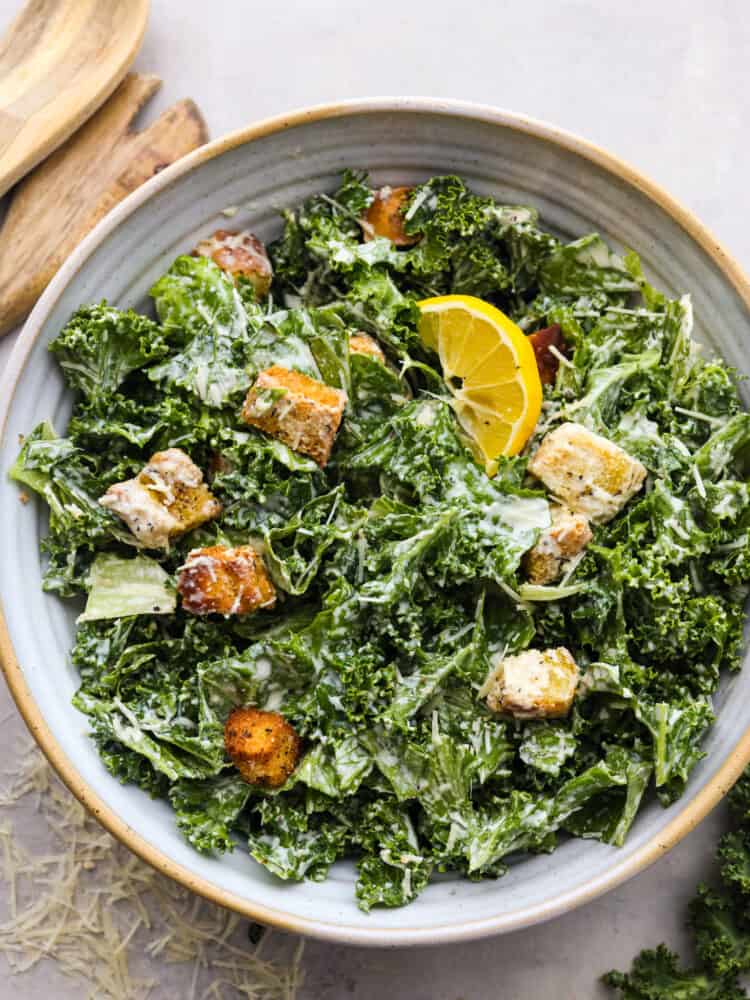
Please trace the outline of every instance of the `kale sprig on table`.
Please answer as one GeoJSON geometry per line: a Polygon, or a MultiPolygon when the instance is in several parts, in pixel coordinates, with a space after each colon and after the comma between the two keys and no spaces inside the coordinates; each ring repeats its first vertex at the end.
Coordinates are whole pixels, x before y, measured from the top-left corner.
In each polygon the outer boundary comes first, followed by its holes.
{"type": "Polygon", "coordinates": [[[655,949],[641,952],[634,961],[630,973],[610,972],[604,981],[617,990],[621,1000],[746,1000],[748,995],[737,978],[750,970],[750,772],[746,772],[728,795],[732,829],[721,837],[716,855],[717,867],[713,884],[700,886],[689,906],[689,920],[697,961],[696,967],[681,968],[679,957],[662,944],[655,949]]]}
{"type": "Polygon", "coordinates": [[[154,319],[103,304],[81,307],[51,345],[76,400],[65,437],[43,423],[27,438],[12,474],[50,504],[45,588],[67,598],[92,589],[92,562],[104,552],[130,561],[98,604],[114,609],[131,567],[156,559],[167,576],[140,574],[140,595],[167,601],[175,572],[195,546],[259,542],[282,599],[274,611],[243,618],[194,618],[181,610],[80,622],[72,657],[82,681],[75,704],[88,715],[101,758],[112,774],[172,803],[180,829],[199,851],[226,851],[244,840],[253,856],[282,878],[323,878],[334,859],[354,855],[359,871],[357,898],[362,907],[405,904],[419,893],[434,871],[452,869],[475,878],[502,874],[508,854],[551,850],[566,832],[621,844],[649,788],[668,803],[682,792],[713,718],[710,699],[723,669],[737,669],[750,563],[750,498],[746,462],[750,430],[730,369],[696,352],[689,300],[669,300],[646,283],[635,254],[620,260],[596,235],[565,244],[540,228],[535,212],[475,195],[456,177],[433,178],[413,191],[404,227],[422,238],[404,250],[379,237],[364,243],[358,219],[373,196],[364,176],[347,172],[340,188],[285,213],[283,233],[270,249],[275,274],[269,302],[257,303],[250,284],[233,282],[209,259],[181,256],[153,288],[154,319]],[[417,336],[418,299],[457,291],[482,296],[507,312],[527,332],[559,323],[568,349],[554,386],[550,386],[534,444],[557,420],[574,420],[620,444],[649,470],[648,488],[596,536],[556,600],[521,600],[521,558],[546,522],[547,499],[526,475],[526,457],[505,459],[493,480],[477,465],[454,415],[436,361],[417,336]],[[211,479],[224,513],[162,553],[138,554],[124,525],[96,501],[110,486],[136,474],[154,451],[180,447],[211,479]],[[347,391],[350,405],[326,469],[237,420],[243,397],[258,372],[276,362],[347,391]],[[586,676],[571,714],[565,720],[514,721],[491,714],[479,693],[495,656],[530,646],[569,646],[586,676]],[[245,784],[226,758],[221,732],[229,711],[241,703],[280,708],[304,740],[303,762],[280,793],[245,784]],[[348,337],[361,330],[378,338],[389,364],[348,351],[348,337]]]}

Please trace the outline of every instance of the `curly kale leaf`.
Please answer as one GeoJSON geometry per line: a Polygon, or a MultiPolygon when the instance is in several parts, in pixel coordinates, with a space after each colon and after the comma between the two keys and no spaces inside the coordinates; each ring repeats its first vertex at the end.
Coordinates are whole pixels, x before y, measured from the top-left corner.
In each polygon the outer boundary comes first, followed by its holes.
{"type": "Polygon", "coordinates": [[[317,575],[326,552],[334,545],[352,544],[359,528],[366,518],[366,512],[350,506],[343,500],[343,486],[339,486],[332,491],[312,500],[299,510],[285,525],[266,529],[263,534],[265,545],[264,558],[276,584],[292,595],[300,595],[306,592],[317,575]]]}
{"type": "Polygon", "coordinates": [[[238,533],[238,537],[262,533],[271,528],[282,528],[306,505],[320,495],[330,491],[323,475],[315,462],[293,451],[280,441],[263,437],[259,433],[239,431],[222,431],[217,437],[217,452],[220,456],[219,471],[212,483],[212,490],[223,504],[222,525],[225,531],[238,533]]]}
{"type": "Polygon", "coordinates": [[[11,478],[32,488],[42,496],[49,506],[52,532],[66,533],[69,539],[100,538],[107,535],[122,541],[128,541],[128,534],[111,514],[99,505],[97,498],[103,491],[102,484],[90,470],[90,459],[75,446],[70,439],[59,438],[48,421],[37,426],[25,440],[18,457],[10,471],[11,478]]]}
{"type": "Polygon", "coordinates": [[[232,280],[208,258],[179,256],[170,269],[150,290],[159,319],[166,336],[183,345],[182,349],[148,370],[148,376],[154,382],[187,390],[211,407],[220,407],[237,394],[249,387],[251,378],[247,370],[245,352],[248,317],[241,298],[232,280]]]}
{"type": "Polygon", "coordinates": [[[626,785],[628,758],[622,751],[613,751],[609,756],[564,783],[554,797],[541,797],[514,790],[509,797],[476,814],[470,826],[464,849],[469,863],[469,871],[479,871],[493,867],[506,855],[516,851],[546,849],[550,844],[550,838],[565,822],[594,796],[612,787],[626,785]]]}
{"type": "Polygon", "coordinates": [[[699,886],[697,897],[690,903],[689,914],[690,925],[695,935],[696,952],[701,963],[718,976],[733,976],[750,969],[750,927],[743,911],[732,896],[726,892],[714,891],[705,886],[699,886]]]}
{"type": "Polygon", "coordinates": [[[213,423],[210,410],[195,396],[164,395],[154,386],[149,386],[136,397],[114,393],[108,397],[106,411],[102,412],[95,406],[77,404],[68,427],[68,434],[78,447],[94,458],[103,470],[110,468],[114,458],[131,464],[134,472],[154,452],[172,447],[182,448],[200,462],[210,440],[217,433],[217,426],[213,423]]]}
{"type": "Polygon", "coordinates": [[[142,756],[159,772],[173,782],[181,778],[204,778],[217,775],[224,765],[223,748],[218,740],[212,748],[203,748],[201,739],[184,736],[180,723],[164,715],[153,718],[149,715],[150,706],[134,704],[127,705],[122,700],[102,701],[79,690],[74,698],[73,705],[90,717],[94,737],[99,743],[103,741],[124,747],[142,756]]]}
{"type": "Polygon", "coordinates": [[[169,791],[169,799],[175,812],[178,827],[190,843],[202,853],[216,852],[223,853],[234,850],[236,842],[232,834],[253,790],[245,781],[234,773],[204,780],[180,779],[172,785],[169,791]]]}
{"type": "Polygon", "coordinates": [[[704,971],[691,969],[683,970],[678,967],[679,958],[662,944],[654,950],[644,951],[635,959],[630,973],[610,972],[604,977],[604,981],[619,992],[620,1000],[746,1000],[745,992],[732,977],[717,979],[704,971]]]}
{"type": "Polygon", "coordinates": [[[363,442],[362,447],[346,457],[350,474],[360,478],[363,487],[368,486],[374,495],[381,493],[380,482],[384,476],[396,495],[408,491],[407,498],[426,498],[439,496],[447,489],[446,474],[453,461],[460,459],[462,466],[472,464],[466,448],[458,435],[456,422],[447,404],[436,400],[418,399],[401,408],[390,421],[375,428],[369,440],[363,442]]]}
{"type": "Polygon", "coordinates": [[[409,815],[395,801],[380,799],[365,806],[360,816],[355,841],[364,854],[357,861],[358,878],[356,888],[357,903],[366,913],[374,906],[401,906],[413,900],[428,883],[433,864],[421,845],[409,815]]]}
{"type": "Polygon", "coordinates": [[[704,479],[712,481],[729,471],[737,471],[741,477],[747,477],[750,446],[750,414],[743,412],[732,417],[722,426],[712,434],[695,455],[695,464],[704,479]]]}
{"type": "Polygon", "coordinates": [[[285,223],[283,233],[269,248],[274,263],[274,290],[283,289],[296,295],[303,295],[306,300],[325,301],[325,262],[321,263],[311,251],[310,243],[324,234],[335,234],[342,242],[346,240],[356,241],[361,235],[360,219],[373,199],[373,193],[367,183],[367,173],[345,170],[339,189],[332,195],[316,195],[306,200],[299,209],[283,212],[285,223]]]}
{"type": "Polygon", "coordinates": [[[689,775],[696,763],[706,755],[700,748],[700,740],[715,719],[710,703],[702,698],[678,703],[659,702],[654,704],[640,703],[635,710],[636,717],[650,730],[654,743],[654,778],[657,788],[667,786],[669,797],[675,797],[682,791],[689,775]]]}
{"type": "Polygon", "coordinates": [[[622,846],[634,821],[652,776],[653,768],[650,762],[635,751],[630,754],[625,770],[626,787],[614,787],[595,795],[582,807],[565,820],[564,829],[578,836],[598,839],[616,846],[622,846]]]}
{"type": "Polygon", "coordinates": [[[563,765],[576,752],[577,738],[564,724],[530,723],[525,728],[522,742],[519,747],[519,757],[528,765],[554,777],[558,776],[563,765]]]}
{"type": "Polygon", "coordinates": [[[604,696],[604,714],[608,712],[613,701],[616,707],[626,705],[634,717],[647,731],[651,739],[651,749],[655,786],[663,790],[667,801],[680,792],[691,770],[704,755],[700,747],[700,741],[714,719],[710,702],[704,697],[692,698],[684,693],[678,694],[670,701],[657,701],[645,693],[637,694],[625,683],[618,668],[606,663],[591,664],[583,682],[582,695],[585,699],[591,695],[604,696]]]}
{"type": "Polygon", "coordinates": [[[493,481],[489,479],[474,460],[461,439],[455,417],[447,404],[434,400],[417,400],[401,408],[364,446],[348,457],[349,467],[365,479],[379,472],[379,482],[385,477],[407,500],[417,498],[424,505],[417,509],[376,501],[369,524],[377,535],[379,526],[399,533],[398,553],[409,552],[408,561],[415,566],[414,555],[429,543],[431,557],[428,573],[444,584],[485,577],[500,581],[514,574],[523,553],[533,544],[541,530],[549,525],[549,506],[541,495],[519,488],[510,462],[493,481]]]}
{"type": "Polygon", "coordinates": [[[338,191],[308,199],[297,211],[285,213],[284,234],[271,248],[276,277],[274,287],[290,306],[302,301],[314,305],[333,303],[350,325],[378,335],[396,354],[424,354],[415,331],[418,314],[413,301],[426,295],[460,292],[498,300],[510,310],[519,304],[521,295],[534,287],[542,264],[558,245],[554,238],[537,227],[535,213],[527,208],[497,205],[491,198],[474,195],[457,176],[436,177],[414,188],[404,214],[405,230],[416,237],[415,245],[399,250],[381,236],[364,243],[360,219],[373,196],[364,176],[347,173],[338,191]]]}
{"type": "Polygon", "coordinates": [[[361,329],[377,337],[396,357],[404,359],[411,355],[424,359],[425,355],[417,330],[419,312],[414,295],[402,290],[392,276],[384,269],[360,268],[351,275],[344,296],[332,306],[352,328],[361,329]]]}
{"type": "Polygon", "coordinates": [[[165,356],[169,350],[169,334],[147,317],[130,310],[121,311],[102,303],[98,305],[81,307],[68,322],[61,332],[51,343],[49,348],[58,360],[69,386],[78,391],[88,400],[102,407],[111,393],[118,389],[130,373],[154,363],[165,356]]]}
{"type": "Polygon", "coordinates": [[[129,691],[131,685],[137,685],[148,669],[157,667],[158,663],[170,663],[178,654],[179,642],[169,634],[167,623],[153,616],[138,616],[113,620],[81,622],[77,630],[75,644],[71,652],[71,658],[80,675],[84,692],[99,698],[110,698],[129,691]]]}
{"type": "Polygon", "coordinates": [[[596,367],[591,370],[581,389],[581,395],[573,402],[563,407],[562,413],[566,418],[591,427],[608,436],[610,426],[616,423],[615,416],[621,411],[621,399],[633,381],[642,381],[658,368],[660,357],[658,350],[650,350],[634,355],[622,355],[619,362],[608,367],[596,367]]]}
{"type": "Polygon", "coordinates": [[[50,514],[49,533],[42,544],[49,557],[43,584],[46,590],[55,591],[64,596],[72,596],[86,588],[89,568],[97,546],[119,543],[129,546],[136,544],[134,538],[117,518],[99,504],[98,500],[117,473],[110,468],[108,480],[96,475],[91,457],[76,446],[70,439],[58,437],[48,421],[37,426],[25,440],[18,457],[10,471],[10,478],[36,491],[48,503],[50,514]]]}
{"type": "Polygon", "coordinates": [[[478,196],[470,192],[460,178],[452,176],[434,178],[414,190],[405,215],[406,231],[420,236],[418,243],[404,255],[404,265],[415,284],[426,292],[429,288],[482,296],[491,295],[510,287],[511,278],[505,262],[502,245],[496,238],[495,219],[492,199],[478,196]]]}
{"type": "Polygon", "coordinates": [[[430,700],[446,681],[449,676],[460,669],[463,663],[476,655],[471,644],[452,656],[438,655],[420,657],[422,661],[412,673],[400,678],[391,703],[383,715],[383,721],[398,728],[408,728],[408,722],[423,705],[430,700]]]}
{"type": "Polygon", "coordinates": [[[697,895],[689,905],[689,922],[694,934],[696,951],[701,963],[717,977],[730,977],[750,971],[750,921],[747,908],[750,897],[750,824],[746,807],[750,773],[746,771],[730,794],[729,800],[735,828],[721,837],[718,848],[719,880],[713,887],[699,886],[697,895]]]}
{"type": "Polygon", "coordinates": [[[607,293],[637,292],[639,285],[627,269],[624,262],[612,252],[598,235],[591,234],[554,250],[540,268],[539,285],[542,292],[559,296],[576,298],[599,291],[607,293]]]}
{"type": "Polygon", "coordinates": [[[316,881],[324,880],[332,863],[345,854],[352,841],[353,820],[342,810],[327,812],[308,812],[303,803],[289,797],[260,799],[250,820],[252,828],[248,838],[249,849],[252,856],[277,876],[286,880],[299,880],[306,878],[316,881]]]}
{"type": "Polygon", "coordinates": [[[106,731],[100,733],[94,732],[93,737],[102,761],[108,772],[122,784],[134,784],[153,798],[164,798],[169,794],[170,780],[165,774],[153,767],[149,759],[141,753],[137,752],[110,738],[106,731]]]}
{"type": "Polygon", "coordinates": [[[364,780],[373,768],[372,758],[356,735],[347,735],[342,739],[315,746],[304,758],[292,779],[333,798],[339,798],[355,794],[364,780]]]}
{"type": "Polygon", "coordinates": [[[393,369],[374,358],[361,354],[355,354],[350,357],[351,386],[347,414],[338,438],[332,459],[333,467],[340,469],[346,475],[349,470],[349,456],[367,443],[385,423],[394,417],[398,410],[408,403],[411,393],[406,383],[393,369]]]}
{"type": "Polygon", "coordinates": [[[173,781],[182,778],[202,779],[219,774],[225,766],[223,723],[202,699],[195,665],[210,658],[220,659],[233,650],[225,635],[212,623],[194,620],[177,627],[172,616],[138,616],[112,621],[84,622],[79,629],[72,657],[81,674],[82,684],[74,699],[75,706],[89,717],[95,737],[142,755],[154,769],[173,781]]]}

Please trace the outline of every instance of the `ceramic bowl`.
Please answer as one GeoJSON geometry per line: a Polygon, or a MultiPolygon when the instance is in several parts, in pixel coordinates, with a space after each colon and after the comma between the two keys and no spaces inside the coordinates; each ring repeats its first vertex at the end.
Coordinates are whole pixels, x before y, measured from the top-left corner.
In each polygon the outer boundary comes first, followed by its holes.
{"type": "Polygon", "coordinates": [[[107,299],[116,306],[142,308],[151,283],[200,237],[229,223],[224,210],[237,208],[230,227],[249,227],[267,240],[280,230],[278,211],[334,184],[345,166],[367,167],[376,183],[414,183],[436,173],[460,173],[476,191],[513,203],[533,203],[547,226],[571,238],[596,229],[615,246],[637,248],[654,283],[673,294],[690,291],[694,302],[699,334],[740,371],[750,375],[750,289],[744,275],[700,223],[648,180],[600,149],[549,126],[501,111],[444,101],[383,99],[314,108],[263,122],[204,147],[161,173],[116,208],[72,255],[36,306],[12,354],[0,393],[0,420],[4,426],[0,457],[0,652],[8,684],[29,728],[65,782],[110,832],[152,865],[197,892],[258,921],[326,939],[371,945],[404,945],[458,941],[515,929],[558,915],[616,886],[666,852],[717,803],[750,758],[750,731],[745,707],[750,701],[750,669],[726,680],[716,698],[717,720],[705,744],[706,758],[695,768],[683,798],[667,809],[651,803],[639,816],[623,849],[571,838],[552,854],[520,860],[502,880],[474,883],[447,875],[432,883],[414,904],[402,909],[359,913],[353,899],[354,866],[339,862],[324,883],[283,884],[240,850],[220,858],[201,857],[180,837],[169,806],[115,780],[105,770],[86,732],[86,721],[69,703],[78,681],[68,659],[76,608],[41,591],[40,537],[46,532],[46,514],[41,503],[20,504],[17,490],[4,474],[16,456],[18,437],[46,417],[63,430],[72,402],[46,346],[79,303],[107,299]]]}

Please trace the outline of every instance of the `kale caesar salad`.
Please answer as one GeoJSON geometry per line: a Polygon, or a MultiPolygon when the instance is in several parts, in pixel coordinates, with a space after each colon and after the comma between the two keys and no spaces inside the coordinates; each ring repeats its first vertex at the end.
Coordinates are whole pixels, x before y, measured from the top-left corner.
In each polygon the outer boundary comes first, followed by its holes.
{"type": "Polygon", "coordinates": [[[472,192],[460,178],[440,175],[414,187],[372,188],[365,173],[346,171],[336,192],[319,194],[284,213],[282,234],[266,248],[251,232],[218,230],[176,261],[151,290],[151,315],[100,304],[81,306],[50,345],[75,400],[64,437],[45,421],[27,436],[10,475],[49,504],[44,588],[80,604],[72,662],[81,678],[73,703],[87,718],[102,762],[112,775],[170,803],[181,833],[201,853],[242,848],[279,878],[321,880],[342,856],[357,863],[356,899],[361,909],[408,904],[438,871],[478,878],[501,876],[513,855],[552,851],[562,837],[579,836],[621,846],[644,800],[675,801],[700,757],[720,675],[739,666],[750,559],[749,415],[742,411],[734,373],[693,342],[690,299],[670,299],[647,282],[635,252],[618,257],[597,234],[564,243],[540,226],[534,208],[505,205],[472,192]]]}

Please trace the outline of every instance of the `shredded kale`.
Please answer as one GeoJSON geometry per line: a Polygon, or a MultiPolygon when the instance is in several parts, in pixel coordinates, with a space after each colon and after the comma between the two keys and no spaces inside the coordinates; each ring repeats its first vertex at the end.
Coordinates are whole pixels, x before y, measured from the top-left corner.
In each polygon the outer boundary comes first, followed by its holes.
{"type": "MultiPolygon", "coordinates": [[[[357,902],[364,909],[410,903],[437,871],[495,878],[525,852],[548,851],[571,834],[622,844],[644,800],[672,801],[683,792],[713,718],[711,699],[724,671],[737,670],[750,568],[750,416],[742,412],[733,371],[696,351],[689,298],[669,299],[646,281],[636,254],[617,255],[595,234],[564,243],[541,227],[535,211],[475,194],[458,177],[435,177],[412,189],[402,215],[410,246],[364,237],[360,219],[375,196],[364,173],[346,172],[339,188],[284,212],[282,233],[268,249],[275,275],[266,303],[206,258],[180,256],[151,291],[156,319],[103,304],[80,308],[50,346],[76,399],[63,438],[46,422],[29,433],[10,475],[49,505],[45,587],[84,606],[71,658],[82,679],[74,704],[87,715],[104,764],[114,776],[171,802],[180,831],[200,851],[222,852],[244,843],[253,857],[282,879],[320,878],[342,856],[357,860],[357,902]],[[488,479],[457,420],[436,358],[417,335],[420,298],[454,293],[474,294],[501,308],[527,333],[559,324],[566,350],[530,444],[488,479]],[[557,587],[528,586],[521,559],[551,522],[548,498],[526,466],[545,432],[572,420],[622,446],[649,470],[645,487],[612,522],[595,528],[593,541],[557,587]],[[111,485],[136,476],[154,451],[181,447],[205,473],[223,509],[220,517],[158,551],[139,552],[136,537],[97,500],[111,485]],[[259,372],[276,363],[346,391],[348,408],[326,468],[239,420],[243,396],[259,372]],[[191,548],[258,544],[280,597],[275,608],[256,615],[196,618],[174,604],[174,579],[191,548]],[[569,648],[585,675],[571,712],[562,720],[514,720],[491,713],[481,692],[498,656],[558,645],[569,648]],[[303,739],[304,756],[286,785],[274,791],[244,784],[225,753],[222,728],[232,707],[247,705],[280,710],[303,739]],[[387,361],[349,352],[350,338],[364,332],[378,339],[387,361]]],[[[627,998],[740,996],[731,979],[747,962],[746,926],[734,904],[750,882],[744,831],[721,847],[726,895],[703,892],[692,913],[708,973],[682,973],[665,949],[642,956],[630,977],[610,977],[627,998]],[[711,992],[714,973],[729,992],[711,992]]]]}

